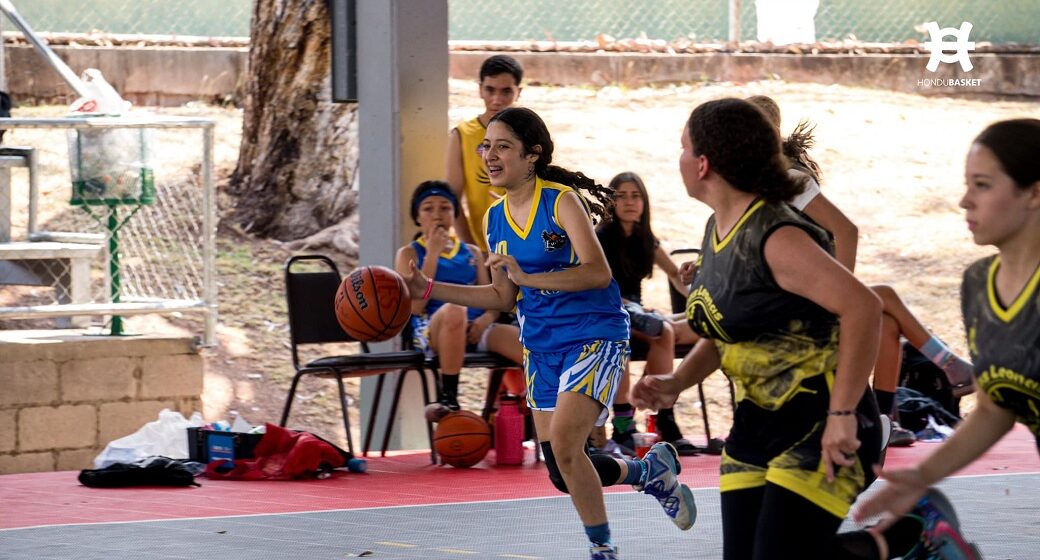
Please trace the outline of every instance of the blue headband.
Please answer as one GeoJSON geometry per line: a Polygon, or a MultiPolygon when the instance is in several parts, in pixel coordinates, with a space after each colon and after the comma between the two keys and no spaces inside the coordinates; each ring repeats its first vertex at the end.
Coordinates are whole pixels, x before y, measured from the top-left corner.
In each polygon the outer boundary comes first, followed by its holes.
{"type": "Polygon", "coordinates": [[[426,198],[433,196],[440,196],[450,201],[454,207],[454,211],[456,218],[459,214],[459,205],[457,197],[450,190],[439,187],[433,187],[424,190],[416,195],[412,202],[411,212],[413,220],[417,220],[419,207],[426,198]]]}

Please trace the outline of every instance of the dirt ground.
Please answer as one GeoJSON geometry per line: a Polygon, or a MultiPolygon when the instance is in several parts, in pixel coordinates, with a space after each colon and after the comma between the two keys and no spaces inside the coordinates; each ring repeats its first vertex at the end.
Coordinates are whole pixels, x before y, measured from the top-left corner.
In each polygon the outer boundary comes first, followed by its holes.
{"type": "MultiPolygon", "coordinates": [[[[963,159],[972,137],[993,120],[1037,114],[1040,103],[1019,101],[978,101],[928,97],[845,87],[771,82],[694,84],[642,89],[525,87],[519,102],[538,111],[550,127],[556,146],[556,163],[606,183],[616,173],[628,170],[642,174],[650,192],[655,232],[667,249],[699,246],[709,209],[686,196],[678,173],[679,139],[685,119],[696,104],[717,97],[767,94],[779,101],[788,131],[803,117],[817,124],[815,156],[823,168],[822,190],[861,227],[857,274],[866,284],[892,284],[922,321],[961,354],[965,351],[958,299],[960,274],[969,262],[993,251],[972,244],[957,204],[963,185],[963,159]]],[[[279,242],[250,238],[224,222],[218,240],[220,307],[219,346],[206,350],[205,416],[217,420],[233,409],[254,423],[278,420],[291,373],[280,267],[289,253],[279,242]]],[[[299,393],[292,424],[344,442],[333,383],[307,381],[299,393]]],[[[216,164],[223,183],[235,165],[242,113],[233,109],[190,107],[164,113],[208,115],[219,119],[216,164]]],[[[725,379],[716,373],[706,383],[713,435],[725,435],[730,419],[725,379]]],[[[451,81],[450,122],[474,117],[482,108],[473,82],[451,81]]],[[[681,399],[676,414],[685,433],[697,441],[704,436],[698,400],[695,391],[681,399]]],[[[196,321],[153,316],[131,319],[132,329],[201,332],[196,321]]],[[[480,410],[486,376],[482,371],[465,372],[460,398],[467,408],[480,410]]],[[[651,307],[668,308],[666,279],[659,273],[644,284],[645,297],[651,307]]],[[[51,169],[43,191],[67,188],[67,170],[51,169]]],[[[55,108],[40,108],[32,113],[61,113],[55,108]]],[[[351,398],[357,398],[357,382],[350,382],[351,398]]],[[[633,371],[638,376],[642,364],[634,364],[633,371]]],[[[0,328],[15,328],[11,321],[0,328]]],[[[63,202],[60,196],[45,199],[63,202]]]]}

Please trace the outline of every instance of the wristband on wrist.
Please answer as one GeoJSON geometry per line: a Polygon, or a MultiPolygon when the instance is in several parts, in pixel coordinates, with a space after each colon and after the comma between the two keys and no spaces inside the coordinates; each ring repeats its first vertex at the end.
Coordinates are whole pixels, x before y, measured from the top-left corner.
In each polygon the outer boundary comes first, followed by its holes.
{"type": "Polygon", "coordinates": [[[427,287],[422,297],[422,301],[427,301],[431,294],[434,285],[434,281],[431,277],[428,281],[427,287]]]}
{"type": "Polygon", "coordinates": [[[851,416],[855,414],[855,410],[828,410],[827,413],[828,416],[851,416]]]}

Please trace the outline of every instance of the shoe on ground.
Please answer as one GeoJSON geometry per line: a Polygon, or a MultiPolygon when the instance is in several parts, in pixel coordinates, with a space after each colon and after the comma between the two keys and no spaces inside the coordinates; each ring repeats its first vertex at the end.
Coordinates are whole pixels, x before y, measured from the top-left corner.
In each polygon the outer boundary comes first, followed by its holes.
{"type": "Polygon", "coordinates": [[[461,410],[461,407],[457,400],[457,398],[444,395],[443,394],[439,400],[440,404],[448,408],[452,412],[461,410]]]}
{"type": "Polygon", "coordinates": [[[451,409],[447,406],[439,402],[427,404],[424,410],[424,415],[427,422],[433,423],[437,423],[445,416],[451,412],[451,409]]]}
{"type": "Polygon", "coordinates": [[[908,447],[917,441],[917,438],[913,431],[900,426],[898,422],[893,421],[891,427],[891,432],[888,444],[889,447],[908,447]]]}
{"type": "Polygon", "coordinates": [[[590,548],[590,560],[616,560],[620,558],[617,547],[613,546],[595,546],[590,548]]]}
{"type": "Polygon", "coordinates": [[[615,429],[612,434],[610,439],[624,454],[631,457],[635,455],[635,446],[633,438],[633,434],[638,433],[634,425],[622,433],[615,429]]]}
{"type": "Polygon", "coordinates": [[[921,519],[923,528],[920,542],[903,556],[903,560],[981,560],[981,554],[975,545],[967,541],[960,532],[959,522],[952,506],[944,494],[937,489],[931,488],[908,515],[921,519]]]}
{"type": "Polygon", "coordinates": [[[688,486],[679,482],[677,476],[682,471],[676,450],[670,443],[658,442],[653,445],[643,458],[646,463],[646,470],[643,480],[633,488],[657,499],[665,512],[675,525],[682,530],[690,530],[696,519],[696,504],[691,491],[688,486]]]}
{"type": "Polygon", "coordinates": [[[881,437],[880,444],[880,450],[878,462],[879,464],[884,465],[892,429],[892,422],[888,415],[882,414],[880,416],[881,437]]]}

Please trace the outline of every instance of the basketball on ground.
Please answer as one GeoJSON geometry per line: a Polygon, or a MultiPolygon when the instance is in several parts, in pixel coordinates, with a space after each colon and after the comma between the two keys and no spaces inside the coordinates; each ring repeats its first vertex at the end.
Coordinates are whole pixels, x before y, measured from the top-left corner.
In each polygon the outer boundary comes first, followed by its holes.
{"type": "Polygon", "coordinates": [[[491,446],[491,434],[488,425],[479,415],[466,411],[456,411],[443,416],[440,420],[434,433],[434,448],[444,463],[461,468],[470,467],[478,463],[486,456],[491,446]]]}
{"type": "Polygon", "coordinates": [[[388,340],[398,335],[407,323],[411,315],[409,293],[403,278],[396,272],[383,266],[363,266],[357,268],[344,278],[337,291],[334,304],[336,316],[340,325],[348,335],[357,340],[365,342],[376,342],[388,340]]]}

